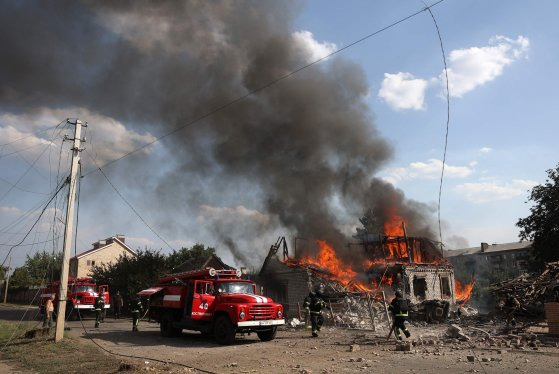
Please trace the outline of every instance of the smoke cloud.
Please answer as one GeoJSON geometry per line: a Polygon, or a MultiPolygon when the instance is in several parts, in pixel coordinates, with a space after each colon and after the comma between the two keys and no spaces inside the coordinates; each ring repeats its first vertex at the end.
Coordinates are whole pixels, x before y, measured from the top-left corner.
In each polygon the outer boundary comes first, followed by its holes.
{"type": "MultiPolygon", "coordinates": [[[[5,52],[0,62],[0,100],[2,110],[17,113],[39,106],[56,108],[81,107],[121,121],[141,133],[164,134],[307,63],[317,50],[331,51],[333,45],[308,42],[312,34],[293,29],[292,22],[296,4],[288,1],[210,1],[160,2],[135,0],[118,2],[74,1],[43,2],[37,1],[9,1],[4,3],[0,18],[0,42],[5,52]],[[305,53],[304,45],[314,46],[305,53]]],[[[348,222],[357,225],[360,216],[370,207],[384,219],[389,206],[396,208],[407,221],[410,234],[431,236],[430,225],[431,209],[420,203],[407,200],[401,191],[374,176],[392,155],[391,147],[378,132],[366,102],[369,91],[364,73],[358,65],[337,56],[259,92],[165,139],[171,160],[151,196],[157,198],[169,231],[181,232],[180,219],[168,212],[180,205],[206,210],[208,206],[227,207],[245,206],[269,217],[265,224],[240,224],[237,231],[228,214],[226,225],[214,216],[204,222],[221,243],[232,251],[237,262],[259,262],[268,247],[251,247],[246,236],[258,237],[281,230],[299,237],[327,240],[341,250],[349,239],[347,229],[348,222]],[[240,234],[247,244],[238,246],[240,234]]]]}

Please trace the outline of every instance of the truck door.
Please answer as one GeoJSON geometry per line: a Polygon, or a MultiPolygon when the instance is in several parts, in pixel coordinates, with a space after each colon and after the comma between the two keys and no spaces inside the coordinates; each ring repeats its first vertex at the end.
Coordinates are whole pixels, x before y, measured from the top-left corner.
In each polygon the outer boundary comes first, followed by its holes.
{"type": "Polygon", "coordinates": [[[194,281],[189,281],[187,287],[188,287],[186,296],[185,309],[185,317],[190,318],[191,318],[192,312],[193,301],[194,291],[194,281]]]}
{"type": "Polygon", "coordinates": [[[204,281],[200,280],[195,282],[195,289],[193,297],[192,310],[192,319],[203,320],[211,320],[213,315],[215,296],[213,295],[214,291],[213,281],[204,281]]]}

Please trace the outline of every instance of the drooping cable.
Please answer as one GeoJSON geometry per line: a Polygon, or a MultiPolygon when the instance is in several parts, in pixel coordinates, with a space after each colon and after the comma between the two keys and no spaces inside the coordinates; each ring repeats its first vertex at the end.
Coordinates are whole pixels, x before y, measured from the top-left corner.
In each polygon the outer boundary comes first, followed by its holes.
{"type": "Polygon", "coordinates": [[[223,110],[232,106],[237,103],[242,101],[280,82],[297,74],[302,71],[346,50],[371,38],[376,35],[410,19],[431,8],[441,3],[446,0],[440,0],[422,9],[396,21],[346,45],[320,58],[300,67],[272,80],[267,83],[248,92],[226,103],[216,107],[186,123],[177,127],[170,131],[117,158],[107,162],[103,165],[99,166],[95,169],[90,170],[84,173],[84,177],[89,175],[98,170],[100,170],[129,156],[165,138],[197,123],[223,110]]]}
{"type": "Polygon", "coordinates": [[[438,213],[438,222],[439,236],[441,247],[441,253],[442,251],[443,242],[442,238],[441,217],[441,203],[442,189],[445,167],[447,151],[450,117],[450,103],[449,84],[447,66],[445,52],[440,30],[437,23],[436,19],[429,6],[424,7],[430,14],[435,26],[439,40],[441,49],[444,67],[446,87],[447,115],[444,148],[440,181],[439,187],[438,200],[438,205],[437,209],[438,213]]]}
{"type": "MultiPolygon", "coordinates": [[[[147,228],[163,242],[172,250],[175,251],[175,248],[168,243],[158,232],[153,229],[134,207],[122,194],[111,181],[103,170],[98,166],[98,169],[103,176],[109,184],[114,190],[117,194],[122,200],[136,215],[144,224],[147,228]]],[[[93,157],[86,149],[85,152],[91,159],[95,165],[98,165],[95,159],[93,157]]]]}
{"type": "Polygon", "coordinates": [[[5,263],[14,248],[22,244],[29,235],[35,226],[37,225],[47,208],[60,191],[64,188],[67,183],[67,181],[66,181],[60,185],[53,195],[45,205],[37,218],[31,227],[25,235],[21,240],[21,241],[16,244],[12,246],[11,246],[5,258],[0,266],[4,266],[5,263]]]}

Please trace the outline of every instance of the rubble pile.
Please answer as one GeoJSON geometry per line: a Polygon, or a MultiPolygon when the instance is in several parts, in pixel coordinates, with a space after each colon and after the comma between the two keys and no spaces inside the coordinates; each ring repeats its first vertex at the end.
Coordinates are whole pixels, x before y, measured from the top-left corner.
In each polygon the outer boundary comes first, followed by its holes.
{"type": "Polygon", "coordinates": [[[557,296],[556,293],[559,286],[559,262],[547,263],[544,271],[540,274],[523,274],[513,279],[501,282],[493,285],[493,292],[499,300],[504,300],[508,294],[515,296],[522,304],[522,308],[517,313],[531,316],[543,314],[544,302],[554,301],[557,296]]]}

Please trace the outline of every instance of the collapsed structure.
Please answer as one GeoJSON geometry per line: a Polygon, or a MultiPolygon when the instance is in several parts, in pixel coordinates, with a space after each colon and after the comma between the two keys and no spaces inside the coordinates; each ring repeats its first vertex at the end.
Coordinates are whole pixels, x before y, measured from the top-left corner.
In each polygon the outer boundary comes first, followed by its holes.
{"type": "Polygon", "coordinates": [[[352,327],[359,325],[370,325],[374,328],[376,323],[389,318],[386,306],[396,290],[400,290],[412,306],[410,314],[414,318],[429,321],[446,319],[452,306],[464,303],[468,300],[472,289],[471,285],[464,287],[455,279],[453,267],[443,257],[438,243],[423,237],[408,237],[403,226],[401,232],[397,230],[393,235],[379,235],[374,238],[369,236],[356,243],[348,244],[356,247],[354,259],[350,265],[337,256],[335,249],[325,241],[316,241],[318,251],[315,256],[305,255],[297,255],[297,248],[293,257],[289,256],[285,239],[280,237],[276,243],[272,245],[260,271],[260,283],[265,287],[267,294],[284,305],[288,318],[301,317],[300,305],[305,296],[312,290],[320,287],[324,289],[324,296],[329,302],[329,309],[325,316],[335,324],[343,324],[352,327]],[[283,259],[278,258],[277,251],[283,248],[283,259]]]}

